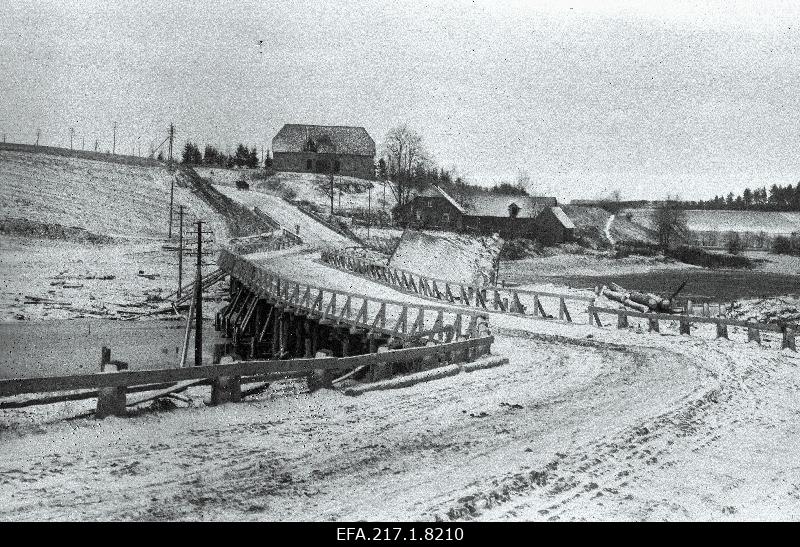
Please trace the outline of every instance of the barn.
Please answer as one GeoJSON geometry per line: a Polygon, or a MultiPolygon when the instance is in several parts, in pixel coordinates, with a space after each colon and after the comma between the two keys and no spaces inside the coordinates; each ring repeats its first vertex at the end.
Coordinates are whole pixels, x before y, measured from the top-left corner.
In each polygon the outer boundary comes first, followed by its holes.
{"type": "Polygon", "coordinates": [[[413,227],[465,231],[488,235],[497,233],[505,239],[521,238],[538,239],[544,244],[550,245],[573,240],[575,236],[575,226],[559,206],[556,197],[517,196],[493,194],[480,194],[469,197],[461,203],[437,186],[429,186],[401,207],[394,209],[395,220],[400,224],[413,227]]]}
{"type": "Polygon", "coordinates": [[[272,140],[273,168],[277,171],[325,173],[333,172],[340,175],[356,177],[371,180],[375,178],[375,142],[363,127],[309,125],[301,124],[285,124],[272,140]]]}

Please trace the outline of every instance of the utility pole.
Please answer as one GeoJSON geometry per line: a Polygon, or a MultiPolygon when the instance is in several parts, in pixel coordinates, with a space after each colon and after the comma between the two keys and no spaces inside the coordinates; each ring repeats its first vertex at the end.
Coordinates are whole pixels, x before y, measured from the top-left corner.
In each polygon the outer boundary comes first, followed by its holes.
{"type": "Polygon", "coordinates": [[[40,137],[41,131],[40,129],[37,129],[36,138],[36,146],[40,145],[39,144],[40,137]]]}
{"type": "Polygon", "coordinates": [[[367,239],[369,240],[370,236],[371,220],[371,194],[372,186],[368,186],[368,224],[367,229],[368,227],[367,239]]]}
{"type": "Polygon", "coordinates": [[[197,259],[195,287],[195,310],[196,314],[195,319],[195,366],[202,366],[202,276],[201,272],[202,260],[202,240],[203,236],[202,225],[203,221],[197,220],[197,259]]]}
{"type": "Polygon", "coordinates": [[[330,168],[330,215],[332,217],[334,213],[334,161],[332,158],[330,168]]]}
{"type": "Polygon", "coordinates": [[[95,140],[94,147],[94,151],[97,152],[99,144],[98,140],[96,138],[95,140]]]}
{"type": "Polygon", "coordinates": [[[173,173],[171,180],[170,199],[169,220],[168,239],[172,240],[173,209],[174,195],[174,181],[175,177],[173,173]]]}
{"type": "Polygon", "coordinates": [[[73,148],[73,141],[74,133],[75,131],[73,127],[70,127],[69,131],[70,145],[70,150],[74,149],[73,148]]]}
{"type": "MultiPolygon", "coordinates": [[[[173,175],[171,179],[170,198],[169,225],[169,229],[168,238],[171,239],[172,237],[173,212],[174,188],[175,176],[173,175]]],[[[172,157],[174,133],[174,126],[171,122],[170,126],[168,140],[169,140],[168,157],[168,161],[171,168],[172,165],[172,157]]]]}
{"type": "Polygon", "coordinates": [[[174,126],[171,122],[169,129],[169,138],[168,157],[168,161],[171,166],[173,159],[173,152],[174,130],[174,126]]]}
{"type": "Polygon", "coordinates": [[[178,289],[177,294],[179,299],[181,297],[182,289],[182,280],[183,258],[183,229],[184,207],[183,205],[179,205],[179,233],[178,256],[178,289]]]}
{"type": "Polygon", "coordinates": [[[116,135],[117,127],[117,123],[116,120],[113,124],[113,139],[112,150],[112,154],[115,154],[116,135]]]}
{"type": "Polygon", "coordinates": [[[85,138],[86,137],[82,136],[82,144],[81,149],[84,150],[85,148],[85,138]]]}

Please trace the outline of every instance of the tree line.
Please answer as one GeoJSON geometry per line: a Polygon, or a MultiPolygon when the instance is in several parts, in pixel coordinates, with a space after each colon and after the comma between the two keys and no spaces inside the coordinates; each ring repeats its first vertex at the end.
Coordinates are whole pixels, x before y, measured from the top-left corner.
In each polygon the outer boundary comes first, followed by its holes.
{"type": "Polygon", "coordinates": [[[459,201],[471,196],[489,193],[512,195],[528,195],[526,186],[529,181],[527,175],[521,175],[516,184],[506,182],[490,187],[486,187],[467,183],[454,167],[450,170],[437,166],[432,156],[426,148],[422,136],[405,123],[389,129],[384,139],[382,154],[376,166],[376,174],[379,180],[392,181],[390,187],[398,206],[405,204],[417,193],[432,185],[439,186],[459,201]]]}
{"type": "Polygon", "coordinates": [[[773,184],[768,190],[764,187],[752,189],[746,188],[739,196],[731,192],[726,196],[716,196],[712,199],[692,202],[682,202],[693,208],[717,210],[744,210],[767,211],[800,211],[800,182],[794,187],[790,184],[784,186],[773,184]]]}
{"type": "MultiPolygon", "coordinates": [[[[238,167],[255,168],[259,167],[258,153],[256,147],[249,149],[243,144],[238,144],[235,154],[226,154],[220,151],[212,145],[206,145],[202,154],[199,148],[195,143],[187,142],[184,147],[182,155],[182,164],[214,166],[229,168],[238,167]]],[[[271,167],[271,158],[265,157],[265,167],[271,167]]]]}

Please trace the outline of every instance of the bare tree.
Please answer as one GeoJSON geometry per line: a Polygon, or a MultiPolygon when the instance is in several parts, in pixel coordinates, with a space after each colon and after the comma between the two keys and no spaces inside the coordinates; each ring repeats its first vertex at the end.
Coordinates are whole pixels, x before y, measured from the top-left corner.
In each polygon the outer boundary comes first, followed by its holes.
{"type": "Polygon", "coordinates": [[[687,219],[685,210],[681,207],[678,195],[673,198],[668,196],[666,200],[657,205],[653,213],[652,219],[661,247],[666,249],[675,244],[683,242],[688,235],[687,219]]]}
{"type": "Polygon", "coordinates": [[[404,123],[390,129],[385,136],[384,149],[389,167],[389,175],[394,183],[389,186],[399,207],[409,200],[413,192],[420,186],[418,176],[425,171],[431,162],[429,155],[425,149],[421,135],[404,123]]]}

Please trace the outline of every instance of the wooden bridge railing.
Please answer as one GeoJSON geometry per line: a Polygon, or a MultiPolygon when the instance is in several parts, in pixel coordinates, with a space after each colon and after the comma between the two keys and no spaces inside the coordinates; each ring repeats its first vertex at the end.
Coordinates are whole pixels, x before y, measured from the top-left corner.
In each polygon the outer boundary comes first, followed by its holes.
{"type": "Polygon", "coordinates": [[[334,250],[322,251],[322,261],[335,267],[364,276],[402,291],[454,304],[496,312],[545,318],[556,318],[573,323],[573,318],[567,306],[567,302],[578,302],[583,306],[593,306],[595,301],[594,297],[499,287],[481,287],[447,281],[423,276],[417,273],[372,262],[342,251],[334,250]],[[557,302],[558,310],[555,315],[547,313],[542,303],[544,299],[557,302]]]}
{"type": "Polygon", "coordinates": [[[223,249],[218,260],[218,266],[240,282],[255,294],[285,306],[310,314],[322,324],[342,324],[369,332],[378,332],[400,339],[425,339],[441,343],[481,337],[488,334],[488,314],[477,311],[460,312],[449,307],[415,304],[372,297],[352,292],[329,289],[299,282],[280,276],[264,267],[223,249]]]}
{"type": "MultiPolygon", "coordinates": [[[[2,402],[5,408],[10,408],[92,398],[97,400],[96,410],[81,416],[93,414],[100,419],[110,415],[125,416],[127,407],[149,401],[197,385],[211,385],[211,405],[239,401],[248,393],[241,391],[242,384],[292,377],[296,378],[306,376],[310,383],[315,375],[326,376],[326,371],[352,371],[345,376],[366,368],[368,377],[374,380],[388,377],[398,370],[391,365],[400,364],[403,371],[409,364],[418,369],[427,370],[450,364],[469,362],[489,355],[493,337],[489,336],[444,344],[393,350],[341,358],[329,357],[307,359],[244,361],[184,368],[132,371],[111,371],[92,374],[0,380],[0,398],[45,392],[49,395],[23,401],[2,402]],[[130,402],[126,401],[129,393],[150,392],[130,402]],[[52,393],[87,389],[92,390],[53,396],[52,393]]],[[[109,348],[103,348],[104,361],[110,354],[109,348]]],[[[267,384],[263,384],[249,393],[262,391],[267,384]]],[[[334,387],[331,379],[320,384],[334,387]]]]}
{"type": "Polygon", "coordinates": [[[76,390],[142,386],[202,379],[212,380],[223,377],[247,378],[279,373],[308,372],[315,370],[346,369],[367,365],[408,362],[436,358],[452,363],[470,361],[489,354],[493,339],[492,335],[439,345],[408,348],[340,358],[333,357],[302,359],[254,361],[241,361],[225,364],[216,364],[193,367],[99,373],[63,376],[42,377],[0,380],[0,397],[5,397],[33,393],[44,393],[76,390]]]}
{"type": "Polygon", "coordinates": [[[617,316],[617,328],[623,329],[629,326],[628,317],[648,319],[648,331],[653,332],[660,332],[660,321],[675,321],[679,323],[679,333],[691,335],[692,323],[716,324],[716,338],[729,338],[728,326],[747,328],[748,342],[755,341],[761,343],[761,331],[782,333],[781,349],[788,348],[796,350],[795,331],[789,327],[784,327],[774,324],[735,320],[724,317],[717,317],[699,316],[684,314],[646,313],[629,310],[624,308],[618,309],[589,306],[588,313],[590,324],[602,325],[599,314],[611,314],[617,316]]]}

